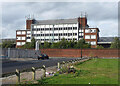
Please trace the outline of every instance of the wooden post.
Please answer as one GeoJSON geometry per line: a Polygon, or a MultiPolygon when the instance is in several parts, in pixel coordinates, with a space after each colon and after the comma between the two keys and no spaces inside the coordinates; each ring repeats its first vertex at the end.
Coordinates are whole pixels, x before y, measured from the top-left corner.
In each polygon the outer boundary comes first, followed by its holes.
{"type": "Polygon", "coordinates": [[[44,64],[43,67],[44,72],[43,77],[46,77],[46,69],[44,64]]]}
{"type": "Polygon", "coordinates": [[[33,79],[34,81],[36,76],[35,72],[35,68],[33,66],[32,69],[33,79]]]}
{"type": "Polygon", "coordinates": [[[65,61],[61,62],[63,63],[63,68],[65,65],[65,61]]]}
{"type": "Polygon", "coordinates": [[[20,72],[17,68],[16,70],[16,74],[17,78],[17,83],[20,83],[20,72]]]}
{"type": "Polygon", "coordinates": [[[60,63],[58,61],[58,69],[60,69],[60,63]]]}

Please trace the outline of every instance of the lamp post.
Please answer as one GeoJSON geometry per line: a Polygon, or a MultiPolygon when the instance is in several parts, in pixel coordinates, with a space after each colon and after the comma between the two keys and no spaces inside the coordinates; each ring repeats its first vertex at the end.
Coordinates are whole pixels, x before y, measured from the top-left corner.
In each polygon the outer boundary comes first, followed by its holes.
{"type": "Polygon", "coordinates": [[[82,57],[82,47],[81,49],[81,59],[82,57]]]}

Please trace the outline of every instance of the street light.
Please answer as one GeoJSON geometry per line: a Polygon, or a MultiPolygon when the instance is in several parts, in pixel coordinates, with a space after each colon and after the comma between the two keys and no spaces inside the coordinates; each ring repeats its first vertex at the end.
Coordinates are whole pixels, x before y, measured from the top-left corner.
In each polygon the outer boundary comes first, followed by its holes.
{"type": "Polygon", "coordinates": [[[81,49],[81,59],[82,57],[82,47],[81,49]]]}

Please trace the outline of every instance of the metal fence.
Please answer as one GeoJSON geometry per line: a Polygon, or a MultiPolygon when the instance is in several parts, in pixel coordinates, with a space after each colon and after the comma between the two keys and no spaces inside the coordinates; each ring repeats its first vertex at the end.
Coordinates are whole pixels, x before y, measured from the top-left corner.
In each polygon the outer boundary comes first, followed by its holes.
{"type": "Polygon", "coordinates": [[[8,48],[3,48],[5,49],[0,50],[1,53],[2,51],[1,56],[3,58],[34,58],[38,56],[40,54],[41,54],[40,50],[36,50],[24,49],[10,48],[6,49],[8,48]]]}

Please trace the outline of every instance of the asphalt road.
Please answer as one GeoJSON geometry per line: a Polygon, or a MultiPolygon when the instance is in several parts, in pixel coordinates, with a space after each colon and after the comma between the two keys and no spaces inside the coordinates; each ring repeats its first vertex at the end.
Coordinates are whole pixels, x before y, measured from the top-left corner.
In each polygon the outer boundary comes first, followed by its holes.
{"type": "Polygon", "coordinates": [[[31,67],[36,67],[34,68],[38,67],[42,67],[44,64],[46,67],[55,66],[56,64],[56,67],[58,62],[67,61],[74,59],[76,58],[49,58],[51,59],[41,60],[36,60],[22,61],[12,61],[4,62],[3,60],[2,65],[2,73],[4,74],[12,72],[15,72],[16,69],[19,69],[21,71],[27,69],[31,69],[31,67]]]}

